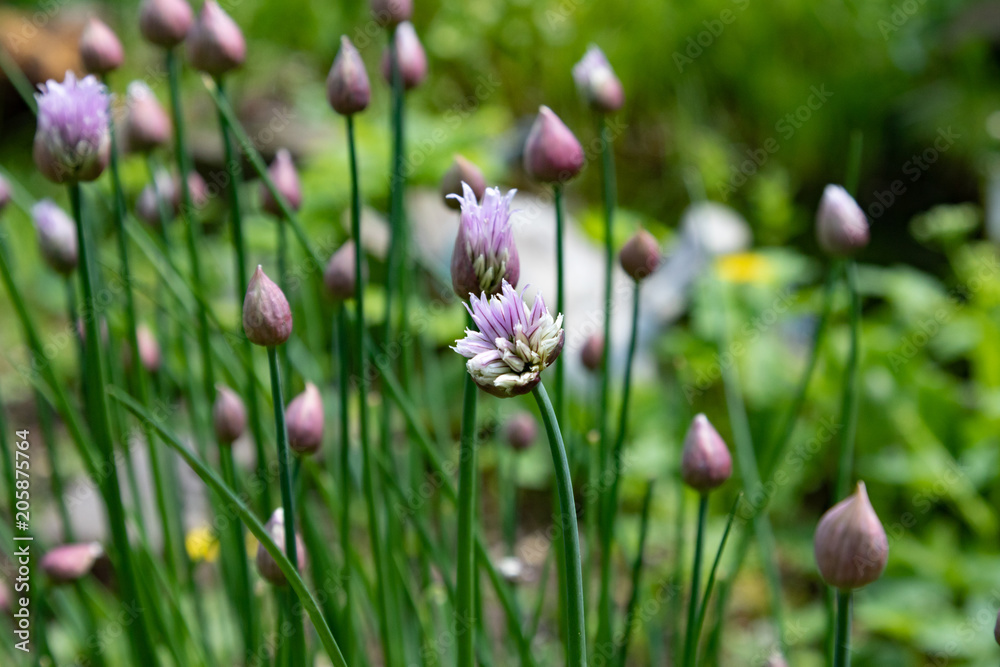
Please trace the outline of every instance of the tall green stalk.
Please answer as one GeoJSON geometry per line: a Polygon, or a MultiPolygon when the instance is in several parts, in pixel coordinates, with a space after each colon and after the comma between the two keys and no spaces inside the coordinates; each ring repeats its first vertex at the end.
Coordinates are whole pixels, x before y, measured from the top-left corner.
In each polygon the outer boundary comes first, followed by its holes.
{"type": "Polygon", "coordinates": [[[345,613],[340,617],[344,626],[342,648],[348,663],[353,663],[354,629],[352,597],[350,553],[351,543],[350,503],[352,492],[350,461],[350,440],[349,417],[351,360],[350,331],[345,304],[339,303],[336,310],[336,321],[334,326],[336,351],[339,359],[338,373],[339,377],[340,437],[340,507],[339,525],[341,546],[344,559],[342,566],[342,579],[344,586],[345,613]]]}
{"type": "MultiPolygon", "coordinates": [[[[593,479],[601,480],[606,464],[605,457],[609,451],[607,443],[609,437],[610,367],[612,295],[612,281],[614,261],[613,236],[614,215],[616,204],[616,189],[614,159],[612,155],[610,134],[604,114],[597,114],[597,128],[600,140],[602,189],[604,208],[604,255],[605,253],[603,347],[600,365],[600,402],[599,408],[600,461],[593,479]]],[[[604,507],[597,507],[600,528],[601,552],[601,575],[597,641],[598,646],[610,645],[612,632],[612,605],[610,593],[610,553],[606,553],[610,544],[610,536],[605,533],[605,525],[611,522],[603,518],[604,507]]],[[[597,494],[598,501],[604,494],[597,494]]]]}
{"type": "Polygon", "coordinates": [[[853,260],[849,260],[844,267],[846,282],[850,296],[850,344],[844,378],[841,414],[841,423],[843,427],[840,432],[837,473],[834,502],[838,502],[846,496],[849,490],[853,469],[854,443],[857,425],[858,409],[859,355],[860,341],[861,305],[857,282],[857,266],[853,260]]]}
{"type": "Polygon", "coordinates": [[[582,570],[576,510],[568,459],[556,414],[543,384],[539,382],[532,391],[542,415],[548,437],[554,467],[560,510],[558,521],[565,553],[566,605],[568,630],[566,640],[566,658],[568,667],[581,667],[587,664],[586,631],[582,570]]]}
{"type": "Polygon", "coordinates": [[[358,383],[359,426],[362,461],[362,484],[369,524],[369,536],[376,573],[379,602],[376,606],[385,664],[389,667],[395,666],[395,637],[390,635],[388,609],[390,598],[388,571],[384,555],[378,508],[375,502],[376,488],[374,462],[369,439],[367,392],[367,379],[370,360],[365,337],[363,251],[361,240],[360,190],[353,116],[349,114],[346,118],[351,178],[351,226],[355,252],[356,320],[354,330],[355,337],[354,341],[360,363],[360,379],[358,383]]]}
{"type": "MultiPolygon", "coordinates": [[[[230,553],[223,563],[235,572],[229,573],[230,580],[235,576],[233,595],[234,610],[240,619],[240,628],[243,635],[245,655],[253,655],[256,651],[256,635],[254,594],[251,582],[247,552],[242,525],[236,521],[231,521],[230,546],[230,553]]],[[[220,465],[225,485],[235,492],[239,493],[231,444],[219,443],[220,465]]]]}
{"type": "MultiPolygon", "coordinates": [[[[267,349],[270,372],[272,397],[274,412],[281,495],[285,521],[284,531],[286,556],[294,568],[298,569],[298,561],[295,524],[296,518],[287,429],[281,381],[276,347],[270,345],[267,349]]],[[[304,656],[304,638],[300,622],[294,618],[290,618],[294,628],[289,644],[293,655],[304,656]]]]}
{"type": "MultiPolygon", "coordinates": [[[[556,222],[556,275],[557,281],[556,312],[565,314],[564,305],[565,294],[564,277],[564,257],[562,185],[557,183],[553,187],[553,192],[556,222]]],[[[568,570],[567,560],[568,554],[565,552],[563,542],[558,540],[553,544],[558,565],[556,573],[558,596],[558,612],[560,635],[564,641],[569,641],[569,610],[564,606],[568,599],[570,582],[567,581],[566,574],[568,570]]],[[[564,377],[565,364],[557,364],[555,368],[555,412],[558,423],[565,424],[564,377]]]]}
{"type": "Polygon", "coordinates": [[[833,667],[850,667],[851,661],[850,651],[851,639],[851,617],[852,591],[838,590],[836,594],[836,605],[837,609],[836,622],[836,635],[833,656],[833,667]]]}
{"type": "Polygon", "coordinates": [[[457,571],[456,579],[457,593],[456,609],[457,625],[465,629],[457,637],[458,648],[457,653],[459,667],[475,665],[475,636],[474,627],[476,615],[475,600],[475,552],[473,540],[475,520],[477,460],[476,451],[476,406],[478,389],[471,375],[465,374],[462,426],[460,444],[458,504],[458,531],[456,567],[457,571]]]}
{"type": "MultiPolygon", "coordinates": [[[[235,260],[237,295],[241,300],[246,293],[249,279],[239,192],[239,186],[242,179],[242,171],[234,149],[227,119],[223,113],[218,111],[218,120],[223,143],[227,174],[227,192],[229,203],[235,260]]],[[[265,512],[268,508],[267,471],[267,455],[264,445],[263,425],[256,387],[254,366],[249,362],[246,367],[245,388],[244,395],[247,403],[250,431],[255,444],[257,459],[257,478],[261,483],[262,488],[260,505],[265,512]]],[[[248,361],[252,359],[252,344],[247,337],[243,337],[243,353],[248,361]]],[[[228,103],[228,99],[222,78],[215,80],[219,97],[228,103]]]]}
{"type": "Polygon", "coordinates": [[[704,538],[708,504],[708,493],[701,493],[699,503],[694,559],[692,567],[691,590],[688,609],[683,663],[684,667],[691,667],[694,663],[696,652],[696,633],[698,602],[699,596],[704,538]]]}
{"type": "Polygon", "coordinates": [[[625,667],[636,611],[641,594],[641,577],[643,566],[643,560],[648,531],[651,504],[655,485],[653,481],[649,481],[643,499],[640,522],[639,537],[635,556],[631,569],[631,591],[624,618],[625,623],[622,632],[620,646],[617,652],[617,667],[625,667]]]}
{"type": "MultiPolygon", "coordinates": [[[[111,436],[111,427],[107,401],[105,367],[98,320],[94,311],[96,304],[92,273],[100,263],[96,247],[90,247],[90,235],[85,232],[80,184],[71,184],[69,188],[73,217],[76,222],[83,300],[89,385],[93,395],[91,433],[100,450],[104,465],[102,476],[98,478],[103,488],[120,580],[122,596],[126,602],[139,602],[139,591],[128,536],[117,471],[117,463],[111,436]]],[[[128,633],[133,651],[140,664],[154,666],[159,664],[145,615],[140,615],[141,619],[137,631],[128,633]]]]}
{"type": "Polygon", "coordinates": [[[707,580],[706,587],[699,608],[695,625],[693,642],[694,650],[692,658],[694,664],[698,664],[698,654],[697,647],[699,642],[712,592],[716,581],[717,573],[736,515],[736,510],[744,494],[739,493],[733,503],[729,517],[707,580]]]}

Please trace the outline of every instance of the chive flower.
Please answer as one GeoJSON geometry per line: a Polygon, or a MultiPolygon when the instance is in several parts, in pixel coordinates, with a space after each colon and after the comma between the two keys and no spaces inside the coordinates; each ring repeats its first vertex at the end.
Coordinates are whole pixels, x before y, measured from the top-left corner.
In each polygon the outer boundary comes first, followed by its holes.
{"type": "Polygon", "coordinates": [[[878,579],[886,567],[889,547],[887,537],[882,525],[871,504],[864,483],[859,481],[854,493],[835,505],[825,513],[818,524],[814,537],[814,554],[821,576],[828,585],[844,591],[860,588],[878,579]]]}
{"type": "Polygon", "coordinates": [[[217,396],[212,408],[213,428],[218,442],[223,445],[230,445],[241,437],[245,430],[247,422],[247,413],[242,399],[230,388],[221,384],[216,384],[217,396]]]}
{"type": "Polygon", "coordinates": [[[94,74],[103,75],[119,68],[124,60],[124,52],[121,42],[111,28],[98,18],[92,16],[80,37],[79,44],[80,57],[85,69],[89,72],[94,74]]]}
{"type": "Polygon", "coordinates": [[[40,250],[45,261],[53,270],[63,275],[69,275],[76,269],[78,262],[78,248],[76,224],[65,211],[50,199],[43,199],[34,205],[30,211],[36,228],[40,250]]]}
{"type": "Polygon", "coordinates": [[[159,102],[153,92],[145,82],[136,80],[130,83],[126,93],[126,103],[122,129],[124,144],[127,151],[135,153],[148,153],[167,144],[172,137],[172,124],[165,110],[159,102]]]}
{"type": "Polygon", "coordinates": [[[623,106],[625,99],[623,87],[602,50],[597,45],[591,45],[583,57],[572,69],[572,74],[577,87],[581,94],[590,106],[596,111],[607,113],[617,111],[623,106]]]}
{"type": "Polygon", "coordinates": [[[523,161],[525,170],[534,179],[543,183],[563,183],[575,177],[583,168],[585,161],[584,151],[574,134],[550,108],[542,105],[530,131],[524,147],[523,161]]]}
{"type": "Polygon", "coordinates": [[[51,80],[39,86],[41,93],[36,93],[38,108],[37,132],[34,139],[33,156],[37,167],[46,178],[59,184],[83,181],[92,181],[99,177],[107,165],[110,157],[110,143],[108,106],[110,99],[105,87],[92,74],[80,79],[68,70],[62,83],[51,80]]]}
{"type": "Polygon", "coordinates": [[[818,243],[825,252],[833,256],[848,256],[868,245],[869,239],[869,227],[865,214],[852,196],[842,186],[830,184],[824,190],[817,213],[816,222],[816,231],[818,243]]]}
{"type": "Polygon", "coordinates": [[[318,389],[314,383],[307,382],[304,391],[293,399],[286,408],[286,418],[289,447],[298,454],[308,455],[316,453],[322,445],[324,425],[324,408],[322,398],[318,389]]]}
{"type": "Polygon", "coordinates": [[[293,325],[290,306],[282,290],[263,271],[259,264],[248,285],[243,307],[243,326],[248,339],[257,346],[274,347],[287,341],[291,334],[293,325]]]}
{"type": "Polygon", "coordinates": [[[498,188],[487,188],[480,205],[471,186],[462,182],[464,196],[452,195],[448,197],[459,202],[461,209],[461,220],[451,260],[451,273],[453,289],[461,299],[480,292],[490,295],[499,293],[504,282],[517,286],[520,265],[510,220],[511,213],[510,204],[517,190],[511,190],[503,196],[498,188]]]}
{"type": "Polygon", "coordinates": [[[186,38],[186,47],[189,60],[194,68],[217,77],[241,66],[246,58],[246,42],[241,30],[235,21],[213,0],[206,1],[186,38]]]}
{"type": "Polygon", "coordinates": [[[468,360],[466,368],[477,384],[488,393],[501,398],[522,395],[529,392],[540,382],[542,371],[556,361],[564,344],[563,316],[552,317],[540,293],[536,297],[531,308],[525,303],[522,296],[504,279],[500,294],[488,296],[484,291],[480,297],[471,296],[466,308],[478,330],[465,329],[466,337],[457,341],[453,349],[468,360]]]}
{"type": "Polygon", "coordinates": [[[705,494],[724,483],[732,475],[732,460],[725,442],[704,414],[697,414],[693,420],[685,437],[682,454],[681,473],[683,482],[700,493],[705,494]]]}
{"type": "Polygon", "coordinates": [[[370,84],[363,60],[348,36],[342,36],[340,49],[335,58],[326,81],[328,102],[337,113],[348,116],[366,109],[369,105],[371,93],[370,84]]]}
{"type": "MultiPolygon", "coordinates": [[[[410,90],[421,84],[426,77],[428,69],[426,54],[413,25],[408,21],[404,21],[396,27],[393,38],[403,86],[404,90],[410,90]]],[[[392,84],[389,49],[384,52],[380,65],[383,76],[388,83],[392,84]]]]}

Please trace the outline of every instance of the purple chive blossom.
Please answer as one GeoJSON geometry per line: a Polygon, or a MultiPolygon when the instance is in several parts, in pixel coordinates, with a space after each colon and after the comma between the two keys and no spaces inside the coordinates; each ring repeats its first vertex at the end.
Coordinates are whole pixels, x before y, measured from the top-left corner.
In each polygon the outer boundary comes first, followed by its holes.
{"type": "Polygon", "coordinates": [[[480,206],[472,188],[467,183],[462,182],[464,196],[449,195],[450,199],[457,200],[461,207],[461,221],[452,256],[451,269],[453,288],[460,299],[481,292],[491,295],[499,293],[503,281],[516,286],[519,276],[519,258],[512,234],[510,203],[517,190],[511,190],[503,197],[498,188],[487,188],[480,206]]]}
{"type": "Polygon", "coordinates": [[[490,394],[501,398],[522,395],[528,392],[540,382],[541,372],[558,358],[564,344],[563,317],[560,313],[554,320],[540,294],[536,296],[533,306],[529,308],[521,296],[508,282],[503,281],[501,294],[487,297],[484,292],[479,298],[472,296],[466,307],[479,331],[466,329],[466,337],[457,341],[453,349],[468,360],[467,369],[478,385],[490,394]]]}
{"type": "Polygon", "coordinates": [[[41,93],[36,95],[38,102],[38,120],[33,152],[36,165],[44,176],[57,183],[95,180],[107,165],[110,155],[110,138],[108,128],[108,111],[109,97],[104,86],[92,75],[79,79],[68,70],[62,83],[51,80],[39,86],[41,93]]]}
{"type": "Polygon", "coordinates": [[[572,72],[577,88],[586,100],[595,110],[606,113],[616,111],[621,108],[624,102],[624,91],[621,83],[615,74],[603,51],[595,45],[591,45],[583,57],[573,68],[572,72]]]}

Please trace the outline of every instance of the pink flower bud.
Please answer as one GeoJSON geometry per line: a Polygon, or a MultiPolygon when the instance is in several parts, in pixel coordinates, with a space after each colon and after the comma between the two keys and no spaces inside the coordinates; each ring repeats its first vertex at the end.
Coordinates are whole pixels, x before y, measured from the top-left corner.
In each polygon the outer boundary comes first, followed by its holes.
{"type": "Polygon", "coordinates": [[[230,445],[241,437],[245,430],[247,421],[247,413],[241,398],[233,391],[224,385],[216,384],[217,394],[212,410],[213,426],[217,440],[223,445],[230,445]]]}
{"type": "Polygon", "coordinates": [[[40,564],[42,571],[52,580],[57,583],[65,583],[77,580],[88,574],[96,561],[103,553],[103,549],[99,543],[76,543],[59,546],[46,553],[40,564]]]}
{"type": "Polygon", "coordinates": [[[681,473],[684,483],[702,494],[707,493],[725,482],[732,475],[732,460],[725,443],[704,414],[697,414],[694,419],[685,437],[682,456],[681,473]]]}
{"type": "Polygon", "coordinates": [[[870,502],[864,483],[858,482],[855,492],[835,505],[825,513],[818,524],[814,538],[814,553],[821,576],[828,585],[843,590],[860,588],[878,579],[884,570],[888,560],[888,542],[886,534],[870,502]]]}
{"type": "Polygon", "coordinates": [[[584,56],[573,68],[573,76],[578,89],[586,100],[595,111],[607,113],[616,111],[623,106],[625,97],[622,85],[601,49],[595,45],[591,45],[584,56]]]}
{"type": "Polygon", "coordinates": [[[404,21],[408,21],[412,16],[413,6],[412,0],[372,0],[371,5],[371,12],[373,17],[380,25],[387,26],[393,26],[404,21]]]}
{"type": "Polygon", "coordinates": [[[44,199],[33,206],[31,211],[37,232],[40,249],[44,260],[55,271],[64,275],[69,275],[76,269],[78,262],[78,248],[76,223],[57,205],[52,200],[44,199]]]}
{"type": "Polygon", "coordinates": [[[531,129],[524,148],[524,167],[528,174],[536,180],[545,183],[563,183],[575,177],[582,169],[585,159],[582,147],[572,132],[551,109],[542,105],[531,129]]]}
{"type": "Polygon", "coordinates": [[[324,284],[331,295],[335,300],[340,301],[354,298],[356,294],[356,270],[355,245],[353,240],[348,240],[332,255],[324,271],[324,284]]]}
{"type": "Polygon", "coordinates": [[[817,239],[823,251],[834,256],[845,256],[853,254],[869,244],[869,226],[864,213],[857,203],[845,189],[838,185],[826,185],[817,213],[816,226],[817,239]]]}
{"type": "MultiPolygon", "coordinates": [[[[399,24],[395,29],[393,38],[397,55],[403,87],[406,90],[413,89],[423,82],[427,74],[427,60],[426,55],[412,24],[406,21],[399,24]]],[[[391,85],[393,80],[390,65],[389,51],[385,50],[381,63],[381,72],[386,81],[391,85]]]]}
{"type": "Polygon", "coordinates": [[[286,410],[286,419],[288,435],[288,443],[292,450],[300,454],[314,454],[322,446],[324,423],[324,408],[321,396],[316,386],[311,383],[307,383],[304,391],[292,400],[286,410]]]}
{"type": "Polygon", "coordinates": [[[192,26],[194,19],[192,9],[186,0],[145,0],[141,6],[139,22],[142,35],[150,42],[159,46],[167,48],[173,47],[183,42],[192,26]]]}
{"type": "MultiPolygon", "coordinates": [[[[272,556],[260,543],[256,555],[256,565],[261,576],[273,585],[280,586],[287,585],[287,579],[272,556]]],[[[282,552],[287,554],[285,547],[285,520],[283,508],[278,508],[273,513],[265,526],[270,536],[282,552]]],[[[300,573],[306,568],[307,558],[304,546],[300,537],[296,533],[296,554],[300,573]]]]}
{"type": "Polygon", "coordinates": [[[243,306],[243,326],[248,339],[254,344],[267,347],[277,346],[287,341],[292,331],[292,314],[288,301],[280,288],[264,274],[259,264],[249,283],[243,306]]]}
{"type": "Polygon", "coordinates": [[[625,272],[638,283],[650,275],[659,265],[661,261],[661,256],[657,240],[647,230],[641,229],[627,241],[620,252],[620,259],[621,265],[625,272]]]}
{"type": "Polygon", "coordinates": [[[598,333],[594,333],[587,339],[582,348],[580,356],[582,364],[590,371],[595,372],[600,369],[604,352],[604,339],[602,334],[598,333]]]}
{"type": "Polygon", "coordinates": [[[102,75],[117,69],[123,64],[124,54],[122,44],[111,28],[99,19],[92,17],[81,35],[79,45],[80,55],[84,68],[91,73],[102,75]]]}
{"type": "MultiPolygon", "coordinates": [[[[161,366],[161,352],[159,344],[152,332],[145,323],[137,325],[136,336],[138,344],[140,361],[148,373],[157,373],[161,366]]],[[[133,360],[131,345],[123,347],[123,356],[126,368],[131,369],[133,360]]]]}
{"type": "Polygon", "coordinates": [[[0,214],[4,210],[11,200],[11,193],[10,186],[6,179],[0,176],[0,214]]]}
{"type": "Polygon", "coordinates": [[[126,111],[124,117],[122,132],[124,145],[127,151],[135,153],[147,153],[165,145],[170,141],[172,134],[172,124],[165,110],[160,104],[152,90],[143,81],[134,81],[128,85],[126,97],[126,111]]]}
{"type": "Polygon", "coordinates": [[[507,423],[505,432],[508,444],[516,451],[523,451],[529,449],[534,443],[538,434],[538,427],[535,419],[529,412],[518,412],[510,418],[507,423]]]}
{"type": "Polygon", "coordinates": [[[238,25],[214,0],[206,0],[186,39],[188,58],[193,67],[216,77],[220,76],[243,65],[246,54],[246,45],[244,37],[238,25]]]}
{"type": "Polygon", "coordinates": [[[461,198],[465,192],[462,184],[465,183],[469,185],[477,200],[481,201],[485,193],[486,187],[484,176],[478,167],[470,161],[460,155],[455,155],[452,165],[444,175],[441,182],[440,191],[445,203],[450,208],[458,211],[461,207],[461,198]]]}
{"type": "Polygon", "coordinates": [[[362,58],[348,37],[342,36],[340,49],[334,61],[326,81],[328,103],[338,113],[346,116],[365,110],[369,105],[371,93],[369,80],[362,58]]]}
{"type": "MultiPolygon", "coordinates": [[[[279,149],[274,160],[268,169],[268,174],[278,191],[285,199],[293,211],[298,211],[302,202],[302,192],[298,174],[295,167],[291,154],[287,149],[279,149]]],[[[260,185],[261,191],[261,206],[264,211],[276,217],[284,217],[277,201],[263,181],[260,185]]]]}

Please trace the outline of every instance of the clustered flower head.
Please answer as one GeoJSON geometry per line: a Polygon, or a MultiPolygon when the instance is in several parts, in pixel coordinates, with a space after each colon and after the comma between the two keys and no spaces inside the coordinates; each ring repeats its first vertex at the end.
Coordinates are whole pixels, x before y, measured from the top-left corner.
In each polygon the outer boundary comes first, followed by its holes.
{"type": "Polygon", "coordinates": [[[624,105],[624,89],[603,52],[597,45],[591,45],[583,57],[573,68],[572,72],[577,88],[591,107],[597,111],[607,113],[616,111],[624,105]]]}
{"type": "Polygon", "coordinates": [[[829,509],[820,520],[814,536],[814,554],[821,576],[828,585],[843,590],[860,588],[879,579],[888,561],[888,540],[881,523],[872,506],[864,482],[858,482],[855,492],[829,509]]]}
{"type": "Polygon", "coordinates": [[[90,73],[102,75],[119,68],[124,60],[124,52],[121,42],[109,26],[99,19],[92,17],[81,35],[79,45],[81,59],[85,69],[90,73]]]}
{"type": "Polygon", "coordinates": [[[480,292],[490,295],[497,294],[503,283],[518,284],[520,265],[510,220],[510,204],[517,190],[510,190],[504,197],[498,188],[486,188],[481,206],[473,190],[467,183],[462,183],[464,196],[449,195],[461,204],[461,221],[451,260],[451,273],[453,288],[458,296],[463,299],[480,292]]]}
{"type": "Polygon", "coordinates": [[[36,229],[40,248],[44,260],[54,271],[67,276],[74,271],[78,263],[78,242],[76,224],[63,209],[50,199],[44,199],[32,206],[31,213],[36,229]]]}
{"type": "MultiPolygon", "coordinates": [[[[278,150],[274,160],[268,169],[268,174],[278,191],[284,198],[293,211],[298,211],[302,203],[302,191],[300,181],[290,152],[283,148],[278,150]]],[[[266,184],[261,182],[261,206],[263,210],[278,218],[283,215],[280,207],[266,184]]]]}
{"type": "Polygon", "coordinates": [[[817,213],[816,224],[817,241],[824,251],[833,256],[847,256],[867,246],[869,241],[869,226],[864,212],[850,194],[842,186],[830,184],[825,187],[817,213]]]}
{"type": "Polygon", "coordinates": [[[458,340],[452,349],[468,359],[467,370],[479,386],[490,394],[503,398],[522,395],[530,391],[540,382],[542,371],[557,360],[564,344],[563,317],[560,313],[554,320],[540,294],[536,296],[533,306],[529,308],[522,296],[507,281],[503,281],[500,294],[489,296],[485,293],[478,297],[472,296],[466,307],[478,330],[465,329],[466,337],[458,340]]]}
{"type": "Polygon", "coordinates": [[[74,73],[68,71],[62,83],[50,80],[39,86],[41,93],[36,95],[38,103],[38,119],[33,151],[34,161],[44,176],[56,184],[95,180],[102,173],[110,158],[110,138],[108,124],[108,111],[109,97],[104,86],[92,74],[78,80],[74,73]]]}
{"type": "Polygon", "coordinates": [[[172,127],[170,119],[153,92],[144,81],[134,81],[129,84],[126,94],[126,107],[122,131],[125,147],[128,151],[138,153],[148,153],[167,144],[172,137],[172,127]]]}
{"type": "Polygon", "coordinates": [[[728,480],[732,473],[732,460],[726,444],[704,414],[697,414],[693,420],[685,437],[682,456],[681,473],[683,482],[700,493],[707,493],[728,480]]]}
{"type": "Polygon", "coordinates": [[[542,105],[532,126],[525,144],[523,158],[525,171],[535,180],[545,183],[563,183],[575,177],[583,167],[585,160],[583,149],[573,133],[549,107],[542,105]]]}
{"type": "MultiPolygon", "coordinates": [[[[426,77],[428,69],[426,54],[413,25],[408,21],[404,21],[396,27],[393,38],[400,75],[404,89],[409,90],[418,86],[426,77]]],[[[392,84],[392,75],[389,50],[386,50],[381,61],[381,72],[388,83],[392,84]]]]}
{"type": "Polygon", "coordinates": [[[194,67],[213,76],[218,77],[242,65],[246,56],[246,43],[241,30],[234,20],[213,0],[207,0],[186,37],[186,47],[189,60],[194,67]]]}
{"type": "Polygon", "coordinates": [[[263,272],[262,267],[258,266],[249,283],[243,306],[243,326],[248,339],[254,344],[266,347],[274,347],[287,341],[292,331],[292,315],[289,303],[281,289],[263,272]]]}
{"type": "Polygon", "coordinates": [[[480,169],[472,162],[460,155],[456,155],[451,166],[442,178],[440,190],[446,205],[450,208],[457,210],[461,208],[461,198],[451,195],[462,195],[466,184],[472,189],[477,200],[484,196],[486,189],[485,179],[480,169]]]}
{"type": "Polygon", "coordinates": [[[369,79],[362,58],[348,36],[342,36],[341,45],[327,78],[327,99],[332,108],[339,114],[348,116],[365,110],[369,104],[371,93],[369,79]]]}

